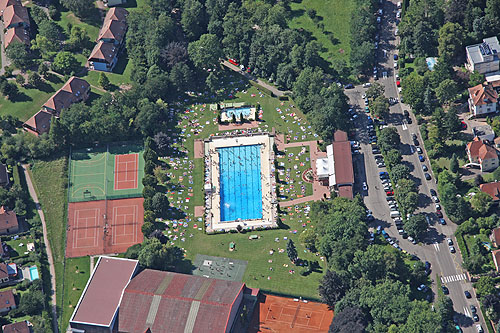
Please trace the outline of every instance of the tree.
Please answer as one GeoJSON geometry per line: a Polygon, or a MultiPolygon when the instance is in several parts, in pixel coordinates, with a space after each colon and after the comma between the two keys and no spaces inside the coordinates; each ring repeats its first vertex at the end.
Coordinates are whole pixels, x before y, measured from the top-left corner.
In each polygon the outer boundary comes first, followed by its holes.
{"type": "Polygon", "coordinates": [[[348,106],[345,96],[339,88],[335,87],[330,90],[323,106],[312,110],[309,117],[311,124],[315,131],[317,133],[326,140],[331,138],[337,129],[347,130],[349,125],[349,119],[347,110],[348,106]]]}
{"type": "Polygon", "coordinates": [[[31,290],[23,294],[22,294],[20,303],[19,307],[20,311],[28,315],[35,315],[39,314],[43,311],[44,307],[44,295],[41,290],[31,290]]]}
{"type": "Polygon", "coordinates": [[[287,244],[287,254],[289,259],[293,262],[295,262],[298,258],[298,254],[296,248],[292,239],[290,237],[287,244]]]}
{"type": "Polygon", "coordinates": [[[440,102],[443,103],[451,102],[455,100],[459,91],[459,87],[458,85],[454,80],[450,79],[444,79],[435,90],[436,94],[437,97],[440,102]]]}
{"type": "Polygon", "coordinates": [[[482,297],[487,295],[494,294],[496,291],[495,284],[495,280],[490,276],[484,276],[480,277],[479,281],[474,284],[478,297],[482,297]]]}
{"type": "Polygon", "coordinates": [[[379,145],[382,151],[386,151],[387,152],[392,149],[398,149],[401,142],[400,137],[395,127],[386,127],[381,130],[379,135],[378,142],[379,145]]]}
{"type": "Polygon", "coordinates": [[[145,267],[153,269],[171,271],[175,270],[177,264],[179,264],[183,259],[183,251],[179,248],[175,246],[170,246],[167,244],[163,244],[156,238],[145,239],[139,252],[138,259],[140,264],[145,267]]]}
{"type": "Polygon", "coordinates": [[[153,196],[151,205],[151,209],[155,214],[158,217],[166,217],[165,215],[169,207],[169,203],[168,199],[165,194],[158,192],[153,196]]]}
{"type": "Polygon", "coordinates": [[[188,58],[188,53],[187,49],[185,45],[179,42],[171,42],[165,46],[165,47],[161,52],[161,57],[165,65],[169,68],[171,68],[175,65],[179,63],[185,63],[188,58]]]}
{"type": "Polygon", "coordinates": [[[310,228],[307,228],[309,229],[305,229],[299,236],[299,239],[302,244],[308,249],[313,252],[315,252],[317,248],[315,248],[318,237],[314,229],[310,228]]]}
{"type": "Polygon", "coordinates": [[[366,91],[366,97],[374,100],[380,96],[384,96],[385,89],[384,86],[377,82],[374,82],[366,91]]]}
{"type": "MultiPolygon", "coordinates": [[[[456,136],[456,134],[460,132],[462,130],[462,126],[461,121],[458,116],[457,113],[456,109],[454,107],[450,107],[444,118],[444,129],[445,129],[448,136],[452,138],[456,136]]],[[[443,119],[440,120],[443,121],[443,119]]]]}
{"type": "Polygon", "coordinates": [[[404,87],[402,94],[406,102],[412,106],[417,113],[422,111],[423,107],[424,95],[425,89],[424,78],[420,76],[415,73],[411,73],[411,74],[403,78],[402,83],[404,87]]]}
{"type": "Polygon", "coordinates": [[[399,150],[395,149],[391,149],[386,153],[385,160],[386,163],[389,167],[390,168],[400,165],[402,158],[401,152],[399,150]]]}
{"type": "Polygon", "coordinates": [[[71,29],[70,36],[69,40],[65,43],[73,50],[79,50],[87,48],[90,44],[90,38],[86,30],[79,26],[73,26],[71,29]]]}
{"type": "Polygon", "coordinates": [[[79,67],[79,63],[73,54],[69,52],[65,51],[60,51],[56,56],[52,65],[53,70],[62,74],[69,74],[73,71],[77,69],[79,67]]]}
{"type": "Polygon", "coordinates": [[[384,119],[389,115],[389,101],[386,97],[382,95],[383,96],[379,96],[373,101],[371,106],[372,106],[371,110],[374,116],[379,118],[384,119]]]}
{"type": "Polygon", "coordinates": [[[441,60],[451,63],[462,51],[462,46],[465,36],[463,29],[459,23],[446,22],[439,30],[438,47],[438,52],[441,60]]]}
{"type": "Polygon", "coordinates": [[[42,64],[41,62],[38,68],[38,71],[39,75],[43,76],[44,77],[46,76],[49,70],[48,65],[47,67],[46,63],[42,62],[42,64]]]}
{"type": "Polygon", "coordinates": [[[339,276],[336,272],[328,270],[321,280],[320,282],[318,291],[323,302],[332,310],[334,309],[336,303],[344,296],[348,286],[341,276],[339,276]]]}
{"type": "Polygon", "coordinates": [[[422,214],[415,214],[409,218],[405,224],[405,229],[409,235],[417,240],[422,240],[425,232],[427,231],[427,223],[424,215],[422,214]]]}
{"type": "Polygon", "coordinates": [[[350,61],[354,76],[355,75],[359,75],[367,72],[371,70],[373,66],[373,61],[374,47],[372,42],[366,41],[356,48],[356,52],[352,52],[350,57],[350,61]]]}
{"type": "Polygon", "coordinates": [[[399,164],[394,166],[391,168],[391,175],[396,184],[398,183],[400,179],[408,179],[408,178],[410,174],[410,170],[408,166],[403,164],[399,164]]]}
{"type": "Polygon", "coordinates": [[[441,318],[441,321],[444,322],[452,321],[453,319],[454,314],[453,303],[451,299],[447,296],[438,296],[438,300],[436,305],[437,311],[441,318]]]}
{"type": "Polygon", "coordinates": [[[490,195],[484,192],[478,191],[470,200],[471,205],[474,210],[479,214],[482,215],[486,214],[490,208],[492,204],[492,199],[490,195]]]}
{"type": "Polygon", "coordinates": [[[450,161],[450,171],[454,173],[457,173],[459,169],[459,164],[458,159],[455,153],[454,152],[450,161]]]}
{"type": "Polygon", "coordinates": [[[10,82],[6,80],[0,83],[0,93],[3,93],[1,94],[10,98],[14,97],[18,93],[18,89],[17,85],[13,82],[10,82]]]}
{"type": "Polygon", "coordinates": [[[398,183],[395,191],[396,197],[398,201],[401,205],[403,209],[406,213],[413,213],[418,205],[418,196],[416,186],[414,181],[410,179],[401,179],[398,183]]]}
{"type": "Polygon", "coordinates": [[[25,44],[18,42],[13,42],[7,47],[6,51],[6,55],[11,61],[14,66],[23,69],[28,68],[32,63],[32,57],[27,48],[25,44]]]}
{"type": "Polygon", "coordinates": [[[206,15],[206,11],[202,3],[197,0],[187,0],[183,2],[183,8],[181,18],[181,23],[184,31],[188,39],[193,41],[198,40],[201,35],[206,31],[207,20],[206,15]]]}
{"type": "Polygon", "coordinates": [[[67,9],[73,12],[76,16],[80,17],[84,17],[88,15],[94,11],[90,10],[94,8],[94,1],[92,0],[60,0],[61,4],[67,9]]]}
{"type": "Polygon", "coordinates": [[[188,52],[189,56],[195,65],[199,68],[216,68],[219,62],[219,58],[223,57],[222,49],[219,41],[217,36],[210,34],[205,34],[200,37],[200,39],[190,43],[188,47],[188,52]]]}
{"type": "Polygon", "coordinates": [[[471,87],[481,84],[485,82],[485,78],[484,74],[479,73],[478,71],[475,71],[470,74],[469,79],[468,85],[471,87]]]}
{"type": "Polygon", "coordinates": [[[411,304],[411,310],[408,315],[406,322],[401,328],[401,332],[416,333],[441,333],[441,319],[439,315],[435,312],[431,310],[428,302],[415,300],[411,304]]]}
{"type": "Polygon", "coordinates": [[[37,87],[38,85],[42,83],[42,80],[39,74],[38,73],[33,71],[34,72],[30,72],[28,76],[28,84],[33,87],[37,87]]]}
{"type": "Polygon", "coordinates": [[[98,80],[99,87],[100,85],[103,89],[108,90],[110,87],[110,83],[109,79],[105,73],[104,72],[100,72],[98,80]]]}
{"type": "Polygon", "coordinates": [[[25,79],[23,75],[22,74],[18,74],[17,76],[16,74],[16,83],[21,86],[23,86],[25,83],[25,79]]]}
{"type": "Polygon", "coordinates": [[[329,333],[364,333],[367,325],[367,320],[365,315],[361,308],[357,306],[348,306],[341,311],[336,313],[332,320],[332,322],[329,329],[329,333]]]}

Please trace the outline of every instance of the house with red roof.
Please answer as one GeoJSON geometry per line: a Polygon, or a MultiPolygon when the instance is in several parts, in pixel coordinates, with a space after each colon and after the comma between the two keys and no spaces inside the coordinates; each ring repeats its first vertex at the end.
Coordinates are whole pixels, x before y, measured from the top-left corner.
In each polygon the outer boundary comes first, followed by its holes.
{"type": "Polygon", "coordinates": [[[475,86],[468,89],[469,93],[469,97],[468,101],[470,113],[474,116],[478,116],[495,112],[497,111],[498,94],[491,84],[480,84],[475,86]]]}
{"type": "Polygon", "coordinates": [[[3,333],[31,333],[33,332],[32,328],[33,326],[30,322],[25,320],[26,321],[23,321],[6,325],[3,325],[2,328],[3,333]]]}
{"type": "Polygon", "coordinates": [[[17,307],[15,296],[12,289],[11,289],[4,291],[0,291],[0,314],[4,314],[17,307]]]}
{"type": "Polygon", "coordinates": [[[491,235],[490,234],[490,239],[492,242],[494,247],[500,247],[500,227],[496,227],[498,228],[493,229],[491,235]]]}
{"type": "Polygon", "coordinates": [[[0,16],[2,15],[6,8],[12,5],[22,5],[20,0],[0,0],[0,16]]]}
{"type": "Polygon", "coordinates": [[[493,260],[495,265],[497,273],[498,272],[500,272],[500,249],[498,250],[496,250],[492,251],[493,260]]]}
{"type": "Polygon", "coordinates": [[[480,185],[480,191],[481,191],[490,195],[494,203],[496,203],[500,202],[500,182],[496,181],[495,182],[485,183],[480,185]]]}
{"type": "Polygon", "coordinates": [[[97,39],[97,43],[89,56],[86,66],[90,69],[95,70],[111,72],[116,64],[117,62],[119,52],[124,44],[124,40],[127,29],[128,28],[126,19],[128,15],[128,11],[124,8],[116,7],[109,10],[106,15],[97,39]]]}
{"type": "Polygon", "coordinates": [[[476,137],[472,142],[468,143],[466,149],[469,160],[470,163],[476,165],[480,167],[481,171],[488,171],[496,169],[499,165],[499,162],[497,150],[495,148],[476,137]]]}
{"type": "Polygon", "coordinates": [[[19,4],[9,5],[3,12],[2,18],[3,18],[4,29],[8,29],[18,27],[29,28],[30,24],[27,8],[19,4]]]}
{"type": "Polygon", "coordinates": [[[24,44],[28,47],[30,45],[30,41],[29,32],[28,30],[22,27],[14,27],[16,28],[11,28],[6,31],[4,41],[4,47],[7,48],[14,42],[16,42],[24,44]]]}

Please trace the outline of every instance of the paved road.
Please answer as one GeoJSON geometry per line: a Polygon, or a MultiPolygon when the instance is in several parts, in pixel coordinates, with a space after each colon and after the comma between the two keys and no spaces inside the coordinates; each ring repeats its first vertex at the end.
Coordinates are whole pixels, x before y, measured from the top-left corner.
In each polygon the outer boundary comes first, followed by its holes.
{"type": "Polygon", "coordinates": [[[25,164],[22,167],[24,172],[30,195],[35,203],[36,207],[42,223],[43,231],[44,242],[48,259],[49,265],[49,269],[51,277],[51,282],[52,292],[51,296],[52,316],[52,325],[54,333],[58,333],[57,315],[56,308],[56,287],[55,274],[54,263],[49,241],[47,236],[47,232],[46,223],[42,209],[37,197],[30,175],[28,171],[29,166],[25,164]]]}
{"type": "MultiPolygon", "coordinates": [[[[386,171],[385,168],[378,168],[371,151],[366,128],[367,124],[366,116],[363,116],[364,103],[361,97],[366,89],[357,87],[346,91],[351,103],[359,111],[360,119],[357,123],[357,138],[360,142],[361,148],[361,154],[355,156],[355,165],[357,189],[361,190],[360,185],[363,181],[367,181],[368,191],[365,201],[367,208],[371,210],[376,220],[374,225],[382,225],[393,239],[396,239],[401,247],[410,253],[416,254],[423,261],[429,261],[432,265],[432,272],[430,276],[433,280],[438,278],[448,287],[460,325],[465,332],[476,332],[475,324],[471,317],[470,305],[474,304],[478,308],[478,300],[474,297],[469,300],[465,298],[464,291],[468,290],[473,293],[472,285],[469,281],[467,273],[461,266],[463,261],[454,237],[456,225],[449,222],[444,226],[438,223],[434,205],[430,197],[430,189],[437,190],[434,176],[430,170],[430,166],[415,119],[410,125],[404,120],[403,111],[410,110],[409,106],[400,104],[393,105],[390,109],[391,114],[387,122],[392,126],[396,126],[400,135],[402,144],[400,150],[403,156],[403,163],[410,167],[412,179],[417,182],[419,193],[419,205],[418,212],[428,213],[432,224],[423,243],[415,245],[400,236],[390,216],[390,210],[386,201],[386,196],[378,176],[379,171],[386,171]],[[424,151],[425,161],[421,164],[412,139],[412,133],[417,134],[420,146],[424,151]],[[457,253],[451,254],[445,239],[449,237],[453,240],[457,253]],[[427,166],[432,177],[430,181],[425,180],[422,164],[427,166]]],[[[397,51],[396,46],[399,41],[394,35],[394,30],[396,26],[396,2],[385,1],[384,10],[378,54],[378,66],[379,76],[383,71],[387,72],[387,78],[382,78],[377,81],[385,87],[385,96],[400,98],[395,79],[393,66],[394,60],[393,56],[397,51]]],[[[486,330],[486,326],[481,314],[479,314],[481,326],[486,330]]],[[[437,294],[437,283],[433,281],[433,291],[437,294]]]]}

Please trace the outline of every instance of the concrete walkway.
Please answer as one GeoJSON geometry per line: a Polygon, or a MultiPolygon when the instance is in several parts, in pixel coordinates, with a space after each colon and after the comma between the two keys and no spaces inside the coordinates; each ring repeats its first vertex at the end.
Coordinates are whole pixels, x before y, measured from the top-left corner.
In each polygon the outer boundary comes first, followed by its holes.
{"type": "Polygon", "coordinates": [[[57,315],[56,306],[56,285],[54,263],[52,254],[51,249],[47,235],[47,231],[46,224],[43,211],[42,212],[41,206],[38,200],[37,195],[30,177],[28,170],[28,164],[22,165],[28,187],[29,192],[32,198],[35,203],[37,211],[40,217],[42,223],[43,231],[44,242],[48,259],[51,278],[52,294],[51,292],[52,312],[52,320],[53,332],[58,333],[57,315]]]}
{"type": "Polygon", "coordinates": [[[257,78],[251,74],[241,70],[239,67],[232,64],[225,60],[220,63],[228,68],[244,76],[248,79],[256,82],[260,86],[269,90],[276,96],[278,97],[282,96],[286,93],[292,93],[289,91],[282,91],[271,85],[257,78]]]}
{"type": "MultiPolygon", "coordinates": [[[[3,33],[1,35],[1,41],[2,45],[0,48],[1,65],[0,68],[0,75],[3,75],[5,72],[4,68],[10,65],[11,61],[7,58],[5,50],[5,44],[4,42],[5,38],[5,34],[3,33]]],[[[2,32],[4,31],[3,21],[0,21],[0,28],[2,32]]]]}

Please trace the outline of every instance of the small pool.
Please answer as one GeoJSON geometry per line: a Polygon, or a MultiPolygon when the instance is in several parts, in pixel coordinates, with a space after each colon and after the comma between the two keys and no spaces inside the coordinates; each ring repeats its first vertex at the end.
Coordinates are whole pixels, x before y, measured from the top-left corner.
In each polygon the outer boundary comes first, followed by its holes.
{"type": "Polygon", "coordinates": [[[39,279],[39,274],[36,266],[33,266],[29,268],[29,270],[31,281],[38,279],[39,279]]]}
{"type": "Polygon", "coordinates": [[[426,62],[429,70],[432,71],[437,62],[437,58],[433,57],[428,57],[427,59],[426,57],[426,62]]]}
{"type": "Polygon", "coordinates": [[[243,115],[243,117],[249,117],[251,113],[251,107],[242,107],[240,108],[227,108],[223,110],[227,113],[227,117],[232,118],[234,113],[236,118],[241,117],[239,116],[243,115]]]}

